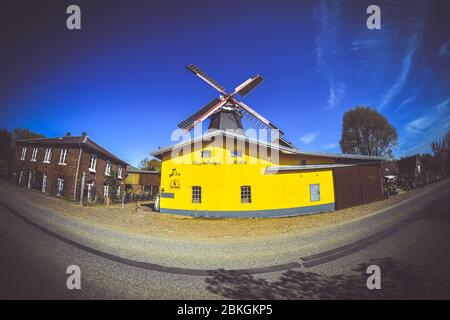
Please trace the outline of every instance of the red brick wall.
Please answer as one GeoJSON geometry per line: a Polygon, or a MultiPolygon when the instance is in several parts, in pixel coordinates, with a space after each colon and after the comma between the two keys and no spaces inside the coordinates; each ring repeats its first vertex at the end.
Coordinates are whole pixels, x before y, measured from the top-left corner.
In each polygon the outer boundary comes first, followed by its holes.
{"type": "MultiPolygon", "coordinates": [[[[85,172],[87,180],[93,180],[95,186],[97,198],[101,201],[103,197],[103,186],[105,182],[105,170],[107,158],[97,153],[97,164],[95,174],[88,171],[92,152],[84,148],[82,149],[79,168],[78,177],[76,177],[79,156],[80,154],[80,147],[68,146],[63,147],[47,146],[39,146],[36,161],[31,161],[33,146],[28,145],[25,160],[20,160],[22,149],[22,145],[17,145],[15,149],[15,155],[13,161],[13,170],[16,174],[14,183],[17,184],[20,171],[23,171],[22,181],[21,186],[27,187],[29,174],[30,170],[32,173],[32,187],[41,190],[42,180],[42,173],[47,174],[46,193],[56,195],[56,186],[58,177],[64,179],[64,188],[63,197],[70,199],[74,199],[74,191],[76,187],[76,200],[79,200],[83,172],[85,172]],[[66,159],[66,165],[59,165],[60,153],[63,148],[69,150],[66,159]],[[50,163],[43,163],[46,147],[52,148],[52,153],[50,163]]],[[[122,182],[126,176],[126,166],[122,165],[122,182]]],[[[118,168],[118,163],[112,161],[112,172],[118,168]]],[[[123,183],[120,190],[124,190],[123,183]]]]}

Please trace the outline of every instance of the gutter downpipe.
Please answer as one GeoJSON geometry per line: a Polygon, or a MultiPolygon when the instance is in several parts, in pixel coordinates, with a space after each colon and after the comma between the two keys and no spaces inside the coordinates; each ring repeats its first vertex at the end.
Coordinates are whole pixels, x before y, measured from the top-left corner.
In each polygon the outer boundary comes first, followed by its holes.
{"type": "Polygon", "coordinates": [[[77,189],[77,185],[79,172],[80,163],[81,159],[82,149],[82,144],[83,144],[86,142],[87,136],[87,134],[84,138],[82,143],[81,142],[80,144],[80,148],[78,160],[77,165],[76,175],[75,177],[74,194],[73,200],[76,200],[77,189]]]}

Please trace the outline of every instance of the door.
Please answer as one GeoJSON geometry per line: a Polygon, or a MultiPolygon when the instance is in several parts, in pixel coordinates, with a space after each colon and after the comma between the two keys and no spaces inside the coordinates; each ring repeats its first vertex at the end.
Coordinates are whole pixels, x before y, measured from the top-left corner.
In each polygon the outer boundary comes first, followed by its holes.
{"type": "Polygon", "coordinates": [[[94,184],[93,183],[89,183],[88,185],[87,183],[87,201],[90,202],[92,201],[93,189],[94,184]]]}
{"type": "Polygon", "coordinates": [[[42,187],[41,191],[44,193],[46,192],[47,176],[44,172],[42,180],[42,187]]]}
{"type": "Polygon", "coordinates": [[[318,184],[310,184],[310,201],[320,201],[320,185],[318,184]]]}

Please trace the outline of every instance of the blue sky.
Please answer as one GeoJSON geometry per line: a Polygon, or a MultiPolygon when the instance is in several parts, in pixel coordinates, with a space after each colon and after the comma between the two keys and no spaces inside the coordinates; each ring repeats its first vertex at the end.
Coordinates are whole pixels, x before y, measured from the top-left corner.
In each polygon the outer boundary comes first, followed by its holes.
{"type": "Polygon", "coordinates": [[[171,133],[178,123],[217,95],[213,89],[184,69],[191,62],[199,66],[226,88],[230,90],[252,75],[261,74],[266,80],[242,101],[251,106],[282,129],[287,140],[304,150],[338,152],[343,113],[356,105],[366,105],[376,108],[398,129],[399,145],[395,150],[396,156],[430,151],[429,142],[443,136],[450,121],[450,30],[448,1],[225,1],[126,1],[19,1],[1,1],[0,20],[0,106],[1,110],[0,127],[25,127],[49,136],[62,136],[69,130],[74,136],[86,131],[91,138],[133,165],[159,147],[170,144],[171,133]],[[70,4],[79,4],[82,12],[82,31],[68,31],[65,26],[65,9],[70,4]],[[369,30],[366,26],[366,9],[372,3],[381,7],[381,30],[369,30]]]}

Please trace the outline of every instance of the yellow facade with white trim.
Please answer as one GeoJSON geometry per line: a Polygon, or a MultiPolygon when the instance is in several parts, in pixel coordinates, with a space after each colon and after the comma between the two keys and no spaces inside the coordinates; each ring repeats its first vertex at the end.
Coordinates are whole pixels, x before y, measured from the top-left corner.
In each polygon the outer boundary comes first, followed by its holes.
{"type": "Polygon", "coordinates": [[[254,153],[249,148],[249,143],[239,146],[235,145],[230,148],[204,141],[196,147],[192,144],[192,150],[175,153],[168,152],[162,155],[161,182],[160,192],[161,196],[160,204],[161,212],[209,217],[222,216],[245,217],[283,216],[334,210],[334,203],[333,174],[331,169],[268,173],[267,168],[273,165],[298,165],[302,163],[313,164],[333,164],[335,159],[322,157],[307,157],[300,155],[280,152],[276,164],[271,157],[272,150],[268,150],[269,157],[263,152],[254,153]],[[241,203],[241,186],[251,186],[251,203],[241,203]],[[192,203],[192,186],[201,186],[201,203],[192,203]],[[320,191],[319,200],[312,201],[311,197],[310,185],[319,185],[320,191]],[[232,151],[241,149],[242,157],[232,157],[232,151]],[[211,157],[202,159],[203,150],[209,150],[211,157]]]}

